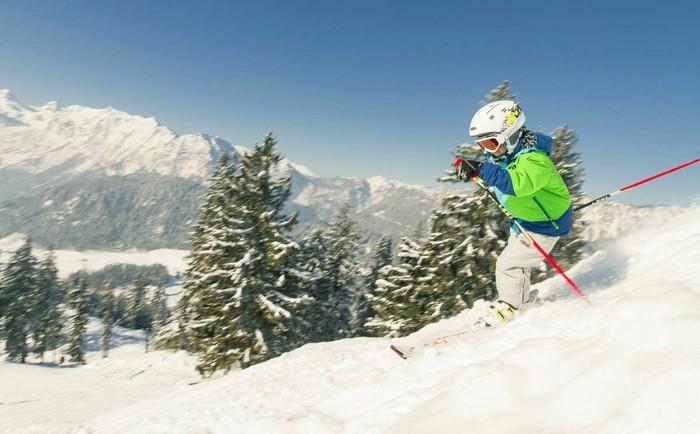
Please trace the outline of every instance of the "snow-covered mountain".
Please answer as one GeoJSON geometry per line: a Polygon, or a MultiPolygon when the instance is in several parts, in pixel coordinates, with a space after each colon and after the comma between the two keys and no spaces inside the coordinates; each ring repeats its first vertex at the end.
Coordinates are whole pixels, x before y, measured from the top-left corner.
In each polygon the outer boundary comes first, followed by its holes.
{"type": "MultiPolygon", "coordinates": [[[[25,105],[12,95],[8,89],[0,89],[0,168],[6,170],[21,171],[34,175],[51,174],[54,179],[66,179],[85,174],[115,176],[123,176],[133,174],[154,174],[187,178],[204,178],[222,153],[246,153],[249,149],[233,145],[221,138],[200,133],[179,135],[152,117],[147,118],[127,113],[110,107],[99,109],[73,105],[63,108],[53,101],[39,107],[25,105]]],[[[284,160],[282,164],[282,170],[308,176],[315,176],[312,172],[303,166],[284,160]]]]}
{"type": "Polygon", "coordinates": [[[111,175],[127,175],[137,173],[154,173],[167,176],[177,176],[186,178],[204,176],[210,168],[211,162],[216,160],[222,152],[231,153],[235,147],[222,139],[204,134],[193,134],[179,135],[159,123],[152,117],[146,118],[129,114],[111,107],[97,109],[73,105],[63,108],[53,101],[38,108],[24,105],[6,89],[0,89],[0,149],[0,168],[12,170],[18,170],[37,175],[51,171],[55,177],[68,177],[88,173],[111,175]]]}
{"type": "MultiPolygon", "coordinates": [[[[546,302],[532,307],[505,326],[459,334],[404,361],[389,351],[386,338],[360,338],[308,345],[264,363],[196,384],[183,365],[190,362],[182,354],[152,353],[123,349],[101,362],[97,353],[88,365],[53,373],[51,368],[0,363],[0,379],[9,384],[0,407],[0,424],[18,432],[167,433],[452,433],[695,433],[700,422],[696,396],[700,387],[700,352],[696,343],[700,332],[700,227],[700,204],[629,221],[591,206],[593,224],[608,223],[624,230],[568,271],[588,295],[590,304],[571,294],[561,278],[555,277],[537,285],[546,302]],[[616,218],[606,223],[596,219],[606,215],[616,218]]],[[[393,341],[399,344],[418,345],[467,330],[484,306],[481,302],[475,308],[426,327],[412,335],[393,341]]],[[[605,237],[613,233],[598,231],[605,237]]]]}
{"type": "MultiPolygon", "coordinates": [[[[39,242],[79,248],[98,247],[124,248],[186,247],[188,228],[195,216],[203,182],[222,153],[246,153],[249,149],[206,134],[179,135],[153,118],[144,118],[111,108],[97,109],[73,105],[63,108],[53,101],[38,108],[23,104],[7,90],[0,90],[0,202],[0,210],[5,217],[0,222],[0,237],[17,231],[28,233],[39,242]]],[[[301,227],[329,218],[344,202],[349,202],[370,238],[379,234],[398,236],[411,232],[418,222],[426,220],[432,207],[441,199],[443,192],[429,187],[411,185],[378,177],[366,179],[320,177],[304,166],[284,159],[277,170],[292,177],[293,191],[289,209],[300,213],[301,227]]]]}

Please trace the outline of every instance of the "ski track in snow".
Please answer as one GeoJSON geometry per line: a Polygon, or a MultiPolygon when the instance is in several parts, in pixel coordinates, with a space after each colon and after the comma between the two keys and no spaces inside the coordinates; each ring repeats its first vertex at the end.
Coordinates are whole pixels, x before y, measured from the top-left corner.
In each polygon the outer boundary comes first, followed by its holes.
{"type": "MultiPolygon", "coordinates": [[[[162,388],[160,397],[143,399],[126,408],[115,405],[111,412],[94,413],[96,418],[78,423],[65,416],[63,424],[24,426],[19,432],[50,432],[131,433],[135,432],[164,433],[541,433],[698,432],[700,413],[696,410],[700,384],[700,242],[700,205],[679,210],[674,216],[615,240],[575,266],[569,273],[589,294],[590,304],[573,295],[559,276],[537,285],[545,302],[526,311],[507,326],[467,333],[450,340],[448,344],[424,349],[409,360],[402,360],[387,349],[390,342],[413,345],[469,328],[485,304],[480,303],[472,310],[430,326],[402,339],[360,338],[306,346],[276,359],[227,376],[176,390],[162,388]]],[[[74,390],[73,405],[80,405],[80,390],[96,377],[86,375],[62,386],[74,390]]],[[[35,395],[15,393],[10,401],[35,400],[35,395]]],[[[29,406],[39,413],[51,410],[29,402],[9,407],[29,406]]],[[[88,366],[72,370],[104,372],[108,366],[88,366]]],[[[0,408],[0,422],[11,416],[3,404],[0,408]]],[[[166,353],[158,353],[167,367],[166,353]]],[[[37,367],[26,367],[26,376],[37,367]]]]}

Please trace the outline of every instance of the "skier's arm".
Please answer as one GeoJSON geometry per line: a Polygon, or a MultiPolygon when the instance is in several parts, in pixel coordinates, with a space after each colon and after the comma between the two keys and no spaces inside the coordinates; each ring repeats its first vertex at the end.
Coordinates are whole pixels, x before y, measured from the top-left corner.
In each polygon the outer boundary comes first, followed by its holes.
{"type": "Polygon", "coordinates": [[[508,171],[504,168],[498,165],[488,162],[484,162],[479,171],[478,176],[483,180],[486,185],[498,188],[503,193],[509,195],[515,195],[512,183],[508,171]]]}
{"type": "Polygon", "coordinates": [[[534,153],[530,153],[519,157],[515,164],[506,169],[498,165],[490,163],[484,163],[479,172],[479,176],[487,185],[497,187],[503,194],[514,196],[526,196],[531,195],[543,187],[548,183],[553,170],[555,170],[550,160],[542,154],[534,153]]]}

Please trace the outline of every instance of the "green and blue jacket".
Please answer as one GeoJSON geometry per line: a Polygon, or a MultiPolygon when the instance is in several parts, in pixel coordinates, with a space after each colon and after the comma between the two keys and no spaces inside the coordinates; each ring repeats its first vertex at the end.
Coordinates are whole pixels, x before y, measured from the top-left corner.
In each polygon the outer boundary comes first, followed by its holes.
{"type": "Polygon", "coordinates": [[[493,187],[500,201],[520,223],[526,230],[549,236],[559,236],[567,234],[573,226],[573,212],[571,198],[567,187],[549,156],[552,146],[552,138],[540,133],[535,133],[536,143],[526,147],[522,138],[513,152],[501,160],[497,160],[490,156],[480,169],[479,176],[488,186],[493,187]]]}

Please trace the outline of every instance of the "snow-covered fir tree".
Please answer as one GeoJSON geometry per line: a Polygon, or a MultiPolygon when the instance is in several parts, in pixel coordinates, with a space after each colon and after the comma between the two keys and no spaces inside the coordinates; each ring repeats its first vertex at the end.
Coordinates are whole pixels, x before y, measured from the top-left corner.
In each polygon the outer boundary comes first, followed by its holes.
{"type": "Polygon", "coordinates": [[[454,280],[453,293],[460,294],[469,306],[477,299],[493,299],[497,294],[493,273],[498,256],[506,244],[509,233],[509,227],[490,197],[482,191],[475,190],[461,197],[457,196],[445,199],[441,209],[435,212],[435,230],[452,239],[450,247],[439,261],[444,261],[440,265],[443,274],[440,275],[444,282],[454,280]],[[449,264],[448,259],[456,263],[449,264]]]}
{"type": "Polygon", "coordinates": [[[365,286],[364,301],[361,312],[362,326],[364,328],[367,321],[375,315],[370,301],[376,288],[377,281],[380,277],[380,273],[383,268],[393,263],[393,238],[386,236],[380,239],[375,246],[369,271],[365,277],[364,288],[365,286]]]}
{"type": "Polygon", "coordinates": [[[113,286],[109,285],[102,291],[101,298],[101,308],[100,317],[102,322],[101,345],[102,357],[104,358],[108,356],[113,327],[115,310],[115,299],[113,286]]]}
{"type": "Polygon", "coordinates": [[[419,244],[421,244],[424,242],[427,235],[426,232],[426,223],[425,221],[421,221],[419,222],[418,222],[411,237],[412,240],[419,244]]]}
{"type": "Polygon", "coordinates": [[[516,96],[511,93],[510,84],[508,80],[504,80],[502,83],[492,90],[489,93],[486,97],[484,102],[481,103],[482,106],[490,102],[502,100],[509,100],[516,101],[516,96]]]}
{"type": "Polygon", "coordinates": [[[177,303],[173,312],[169,317],[168,321],[156,331],[153,334],[152,344],[154,349],[159,350],[189,350],[188,338],[187,333],[188,316],[187,302],[183,295],[177,303]]]}
{"type": "Polygon", "coordinates": [[[0,340],[4,339],[4,318],[7,307],[9,301],[7,298],[7,294],[5,294],[5,290],[2,286],[2,282],[4,271],[4,267],[0,272],[0,340]]]}
{"type": "Polygon", "coordinates": [[[357,222],[352,217],[349,204],[344,204],[331,221],[315,229],[302,241],[302,269],[309,273],[313,283],[309,293],[315,300],[304,312],[304,318],[309,327],[308,336],[311,341],[329,341],[362,334],[362,315],[364,292],[360,286],[358,256],[360,236],[357,222]]]}
{"type": "Polygon", "coordinates": [[[70,329],[68,339],[68,344],[67,353],[70,357],[72,362],[81,363],[85,363],[85,356],[82,345],[84,335],[87,329],[88,317],[88,306],[87,304],[89,296],[87,282],[84,274],[80,274],[72,283],[67,296],[69,306],[72,312],[70,320],[70,329]]]}
{"type": "Polygon", "coordinates": [[[432,212],[431,231],[421,253],[427,274],[421,277],[417,289],[427,300],[421,323],[426,324],[440,319],[452,317],[464,309],[471,306],[475,298],[490,297],[495,289],[482,270],[491,268],[494,256],[492,252],[483,251],[482,244],[493,242],[497,233],[480,230],[488,227],[475,220],[479,196],[454,195],[444,199],[440,207],[432,212]]]}
{"type": "Polygon", "coordinates": [[[161,328],[167,324],[169,320],[170,314],[167,304],[165,289],[162,285],[155,288],[150,305],[151,319],[150,333],[154,335],[158,334],[161,328]]]}
{"type": "Polygon", "coordinates": [[[56,349],[60,344],[63,321],[60,306],[63,301],[63,289],[60,285],[53,250],[49,249],[44,260],[39,264],[37,285],[34,294],[32,318],[32,335],[34,343],[34,353],[40,356],[43,360],[44,352],[56,349]]]}
{"type": "Polygon", "coordinates": [[[379,309],[367,324],[371,334],[397,336],[409,333],[437,320],[451,317],[468,307],[478,298],[493,298],[496,294],[492,273],[498,253],[504,245],[508,227],[498,220],[497,210],[487,206],[490,198],[480,192],[474,192],[464,195],[454,195],[446,198],[439,209],[434,210],[431,220],[431,230],[423,246],[405,238],[400,245],[397,265],[383,267],[372,298],[373,309],[379,309]]]}
{"type": "Polygon", "coordinates": [[[128,287],[126,295],[126,310],[123,325],[127,327],[139,330],[146,330],[150,327],[151,317],[150,307],[146,301],[146,286],[144,281],[139,277],[134,283],[128,287]]]}
{"type": "Polygon", "coordinates": [[[428,300],[424,299],[416,290],[420,282],[420,279],[428,274],[424,264],[421,246],[405,236],[399,243],[396,265],[388,265],[382,268],[373,293],[368,295],[374,315],[366,322],[365,328],[369,336],[388,336],[393,337],[407,335],[419,329],[424,325],[422,321],[428,300]]]}
{"type": "MultiPolygon", "coordinates": [[[[447,294],[455,293],[455,288],[464,285],[469,288],[470,281],[466,278],[468,274],[457,277],[458,273],[468,270],[470,258],[462,258],[462,247],[466,245],[468,238],[461,221],[459,211],[451,207],[458,206],[464,202],[462,196],[451,196],[442,201],[441,207],[432,211],[430,232],[421,249],[421,262],[425,265],[424,269],[426,273],[420,277],[417,287],[429,294],[429,298],[426,304],[428,308],[424,313],[425,316],[439,318],[443,311],[442,306],[446,301],[447,294]]],[[[425,317],[420,321],[425,323],[425,317]]]]}
{"type": "Polygon", "coordinates": [[[266,360],[292,348],[294,343],[289,333],[294,314],[310,299],[289,283],[301,275],[289,268],[298,247],[287,235],[296,222],[296,215],[288,216],[283,213],[284,206],[290,195],[291,178],[275,176],[274,171],[282,157],[276,152],[276,142],[271,135],[266,135],[264,142],[242,157],[240,164],[223,160],[210,180],[193,233],[192,246],[184,284],[188,306],[189,328],[189,339],[199,356],[198,371],[204,375],[238,366],[243,368],[266,360]]]}
{"type": "MultiPolygon", "coordinates": [[[[235,189],[233,180],[238,162],[227,154],[222,154],[213,173],[207,181],[207,188],[202,196],[198,218],[192,228],[191,237],[192,248],[187,258],[188,264],[183,277],[183,294],[179,302],[178,319],[188,326],[190,313],[195,311],[199,323],[194,330],[187,329],[187,333],[191,335],[192,350],[198,351],[200,344],[216,338],[215,331],[203,328],[203,319],[209,316],[211,321],[226,322],[226,314],[216,319],[215,314],[221,314],[219,306],[225,306],[233,300],[232,291],[223,292],[220,288],[230,288],[231,261],[243,256],[244,246],[240,242],[238,229],[232,225],[238,222],[235,211],[230,204],[239,199],[234,196],[235,189]]],[[[169,336],[163,339],[169,345],[172,340],[169,336]]]]}
{"type": "Polygon", "coordinates": [[[230,205],[241,200],[233,180],[238,163],[227,154],[223,154],[220,158],[216,169],[207,181],[207,188],[201,199],[201,204],[198,219],[193,226],[191,241],[192,248],[188,258],[188,266],[184,274],[183,287],[185,291],[179,304],[185,311],[183,316],[188,318],[188,338],[194,351],[200,352],[201,365],[198,369],[202,373],[211,373],[219,369],[231,369],[238,361],[238,357],[228,357],[229,350],[233,351],[234,340],[230,338],[237,332],[235,320],[227,311],[236,301],[236,291],[233,286],[234,263],[243,257],[245,250],[244,242],[241,238],[243,221],[238,220],[236,210],[230,205]]]}
{"type": "MultiPolygon", "coordinates": [[[[123,291],[115,295],[114,320],[114,324],[126,327],[126,315],[128,303],[127,300],[127,291],[123,291]]],[[[106,284],[109,286],[113,286],[114,285],[110,282],[106,284]]]]}
{"type": "Polygon", "coordinates": [[[0,291],[5,302],[1,328],[3,333],[2,337],[5,341],[5,350],[7,354],[7,360],[17,362],[25,363],[29,349],[28,343],[29,331],[33,328],[32,307],[37,287],[38,278],[37,261],[32,252],[32,243],[28,238],[23,245],[13,254],[3,271],[0,283],[0,291]]]}

